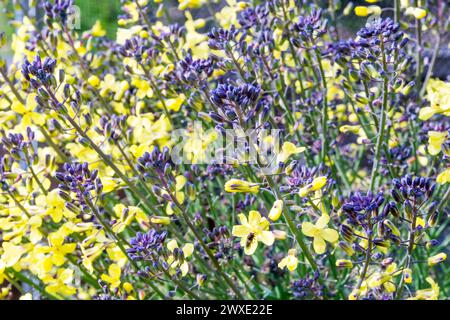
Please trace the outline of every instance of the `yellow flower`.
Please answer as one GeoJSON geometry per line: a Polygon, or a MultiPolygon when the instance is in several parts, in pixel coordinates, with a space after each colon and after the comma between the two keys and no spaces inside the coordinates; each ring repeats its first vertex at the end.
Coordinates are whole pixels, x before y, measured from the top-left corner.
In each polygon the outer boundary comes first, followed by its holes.
{"type": "Polygon", "coordinates": [[[365,6],[356,6],[354,9],[354,11],[356,15],[361,17],[365,17],[369,15],[369,11],[367,7],[365,6]]]}
{"type": "Polygon", "coordinates": [[[291,272],[296,270],[298,263],[298,259],[296,256],[297,252],[295,249],[291,249],[288,251],[288,255],[281,260],[278,265],[279,268],[282,269],[286,267],[287,267],[290,272],[291,270],[291,272]]]}
{"type": "Polygon", "coordinates": [[[438,175],[436,181],[440,184],[445,184],[450,182],[450,167],[449,167],[438,175]]]}
{"type": "Polygon", "coordinates": [[[281,153],[277,155],[277,163],[281,163],[280,162],[284,163],[293,155],[298,154],[303,152],[307,149],[303,147],[296,147],[293,143],[289,142],[285,142],[282,147],[281,153]]]}
{"type": "Polygon", "coordinates": [[[450,116],[450,83],[446,82],[436,79],[430,79],[427,85],[427,98],[430,103],[430,107],[426,107],[421,109],[418,117],[422,120],[426,120],[430,119],[433,115],[438,114],[443,114],[446,116],[450,116]]]}
{"type": "Polygon", "coordinates": [[[109,266],[108,270],[108,274],[103,274],[101,275],[101,279],[107,283],[109,283],[111,288],[113,289],[117,288],[120,284],[121,282],[120,277],[121,279],[121,269],[118,265],[113,263],[109,266]]]}
{"type": "Polygon", "coordinates": [[[2,263],[4,267],[11,267],[15,265],[26,252],[27,251],[24,247],[19,245],[15,245],[9,242],[3,242],[2,246],[3,250],[3,253],[1,254],[0,261],[0,266],[2,263]]]}
{"type": "Polygon", "coordinates": [[[106,30],[103,29],[100,21],[98,19],[92,28],[91,31],[92,36],[97,37],[104,37],[106,34],[106,30]]]}
{"type": "Polygon", "coordinates": [[[299,193],[300,197],[305,197],[312,192],[322,189],[326,184],[327,182],[327,177],[325,176],[322,176],[315,178],[311,183],[303,187],[299,190],[299,193]]]}
{"type": "Polygon", "coordinates": [[[277,221],[280,217],[282,213],[283,209],[283,201],[281,200],[276,200],[273,205],[268,216],[270,220],[275,221],[277,221]]]}
{"type": "Polygon", "coordinates": [[[371,288],[377,288],[383,286],[386,291],[390,293],[394,292],[396,290],[396,286],[393,284],[392,277],[399,274],[397,270],[397,266],[395,263],[391,263],[386,269],[385,271],[381,272],[376,272],[369,277],[368,282],[368,286],[371,288]]]}
{"type": "Polygon", "coordinates": [[[91,75],[88,79],[88,83],[92,86],[96,88],[100,85],[100,80],[97,76],[93,75],[91,75]]]}
{"type": "MultiPolygon", "coordinates": [[[[183,93],[176,98],[166,99],[165,102],[165,107],[169,110],[177,112],[179,111],[181,107],[185,100],[185,96],[183,93]]],[[[162,109],[164,108],[164,104],[162,102],[159,102],[158,101],[157,106],[162,109]]]]}
{"type": "Polygon", "coordinates": [[[412,270],[408,268],[405,268],[403,271],[403,275],[404,281],[407,285],[408,284],[412,283],[412,270]]]}
{"type": "Polygon", "coordinates": [[[426,280],[431,286],[430,288],[416,291],[416,295],[414,297],[407,299],[410,300],[438,300],[440,291],[440,289],[438,285],[431,277],[427,277],[426,280]]]}
{"type": "Polygon", "coordinates": [[[437,264],[446,260],[447,256],[448,255],[444,253],[440,253],[428,258],[428,264],[429,266],[433,266],[437,264]]]}
{"type": "Polygon", "coordinates": [[[73,279],[74,270],[70,269],[58,269],[57,273],[55,278],[50,275],[45,276],[42,280],[47,284],[45,289],[48,293],[55,294],[61,294],[65,296],[70,296],[76,294],[76,288],[70,285],[72,283],[73,279]]]}
{"type": "MultiPolygon", "coordinates": [[[[167,262],[171,268],[170,272],[171,274],[175,274],[178,267],[181,270],[182,276],[188,275],[187,274],[189,270],[189,265],[186,259],[190,257],[193,253],[194,249],[194,245],[191,243],[187,243],[183,246],[182,250],[184,258],[184,259],[180,260],[176,258],[175,257],[174,255],[170,255],[167,260],[167,262]]],[[[172,254],[177,247],[178,249],[178,244],[176,240],[172,240],[167,243],[167,247],[172,254]]]]}
{"type": "Polygon", "coordinates": [[[304,222],[302,225],[302,230],[303,234],[309,237],[313,237],[313,245],[314,251],[318,254],[323,254],[326,249],[326,241],[333,243],[337,241],[339,237],[338,231],[330,228],[326,228],[330,219],[327,214],[323,214],[318,220],[315,225],[310,222],[304,222]]]}
{"type": "Polygon", "coordinates": [[[227,4],[227,6],[223,7],[220,11],[215,14],[215,16],[221,27],[228,29],[232,24],[239,26],[237,17],[237,13],[245,8],[247,4],[244,2],[238,2],[235,0],[226,0],[227,4]]]}
{"type": "Polygon", "coordinates": [[[443,143],[447,140],[448,136],[448,132],[444,131],[445,132],[435,131],[429,131],[428,134],[429,139],[428,142],[429,143],[428,148],[428,152],[433,156],[437,155],[441,152],[443,143]]]}
{"type": "Polygon", "coordinates": [[[231,179],[225,183],[225,190],[226,192],[235,193],[241,193],[239,192],[248,193],[258,193],[259,191],[259,185],[254,183],[245,181],[243,180],[235,179],[231,179]]]}
{"type": "Polygon", "coordinates": [[[415,7],[408,7],[405,11],[405,15],[411,15],[415,17],[417,19],[422,19],[426,17],[427,15],[427,11],[421,8],[415,7]]]}
{"type": "Polygon", "coordinates": [[[339,131],[343,133],[350,132],[355,133],[353,134],[358,134],[362,128],[360,125],[344,125],[339,128],[339,131]]]}
{"type": "Polygon", "coordinates": [[[76,243],[70,243],[64,244],[64,239],[68,235],[60,231],[51,233],[48,237],[49,246],[45,246],[39,247],[39,252],[44,253],[50,253],[50,255],[46,258],[48,262],[54,265],[59,266],[63,265],[65,261],[65,255],[70,254],[74,252],[76,248],[76,243]]]}
{"type": "Polygon", "coordinates": [[[58,194],[58,190],[51,190],[45,197],[44,195],[40,196],[36,199],[36,203],[41,206],[45,208],[45,215],[50,216],[55,223],[59,223],[64,215],[71,216],[73,215],[67,210],[65,206],[65,201],[58,194]]]}
{"type": "Polygon", "coordinates": [[[360,298],[358,297],[364,296],[367,292],[368,288],[367,283],[366,281],[363,281],[361,285],[360,289],[353,289],[351,293],[349,294],[348,299],[351,300],[356,300],[360,298]]]}
{"type": "Polygon", "coordinates": [[[25,294],[21,296],[20,296],[19,300],[33,300],[32,294],[31,293],[27,293],[25,294]]]}
{"type": "Polygon", "coordinates": [[[233,226],[232,232],[233,236],[240,237],[241,239],[240,243],[244,250],[245,254],[250,255],[254,253],[257,248],[259,240],[265,244],[265,245],[270,246],[272,245],[275,239],[273,233],[269,229],[270,224],[268,220],[260,215],[260,213],[256,211],[250,211],[248,218],[243,214],[238,215],[240,221],[240,225],[233,226]]]}
{"type": "MultiPolygon", "coordinates": [[[[185,185],[187,181],[186,177],[182,175],[179,175],[175,177],[175,197],[178,203],[182,204],[185,200],[185,193],[183,192],[185,185]]],[[[167,215],[173,215],[174,213],[173,209],[172,208],[171,203],[168,203],[166,210],[167,215]]],[[[167,193],[168,192],[164,191],[161,193],[167,193]]]]}
{"type": "Polygon", "coordinates": [[[184,11],[182,10],[188,9],[186,8],[193,9],[200,8],[205,2],[205,0],[178,0],[179,3],[178,8],[178,9],[184,11]]]}
{"type": "Polygon", "coordinates": [[[22,115],[21,125],[25,126],[30,126],[31,124],[42,125],[45,123],[45,115],[34,111],[36,109],[37,105],[35,98],[38,95],[34,94],[29,94],[26,101],[25,105],[17,101],[16,101],[11,105],[12,110],[22,115]]]}

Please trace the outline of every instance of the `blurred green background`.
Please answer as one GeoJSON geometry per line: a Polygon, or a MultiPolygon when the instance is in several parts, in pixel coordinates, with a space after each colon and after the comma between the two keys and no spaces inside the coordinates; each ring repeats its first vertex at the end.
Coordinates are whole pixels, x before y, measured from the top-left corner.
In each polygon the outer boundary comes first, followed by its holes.
{"type": "Polygon", "coordinates": [[[120,0],[75,0],[75,4],[80,7],[81,13],[81,30],[83,31],[91,28],[95,24],[96,20],[100,20],[103,26],[107,31],[107,35],[110,37],[114,37],[117,29],[117,18],[120,12],[120,0]]]}

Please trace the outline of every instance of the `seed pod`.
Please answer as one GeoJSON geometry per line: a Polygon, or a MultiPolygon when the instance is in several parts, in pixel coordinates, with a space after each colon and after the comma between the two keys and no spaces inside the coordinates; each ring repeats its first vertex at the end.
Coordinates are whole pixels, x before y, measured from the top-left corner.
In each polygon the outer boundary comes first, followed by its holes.
{"type": "Polygon", "coordinates": [[[346,254],[350,256],[354,255],[355,251],[354,250],[347,242],[341,241],[338,244],[338,245],[346,254]]]}
{"type": "Polygon", "coordinates": [[[353,264],[352,261],[344,259],[340,259],[336,261],[336,267],[341,268],[353,268],[353,264]]]}
{"type": "Polygon", "coordinates": [[[405,200],[403,207],[406,219],[412,221],[413,217],[413,208],[409,200],[405,200]]]}
{"type": "Polygon", "coordinates": [[[351,227],[345,224],[342,224],[340,227],[339,231],[340,235],[344,238],[344,240],[350,243],[354,242],[355,236],[351,227]]]}
{"type": "Polygon", "coordinates": [[[427,226],[428,225],[432,227],[436,226],[436,225],[438,218],[439,213],[438,211],[434,211],[429,217],[427,222],[427,226]]]}

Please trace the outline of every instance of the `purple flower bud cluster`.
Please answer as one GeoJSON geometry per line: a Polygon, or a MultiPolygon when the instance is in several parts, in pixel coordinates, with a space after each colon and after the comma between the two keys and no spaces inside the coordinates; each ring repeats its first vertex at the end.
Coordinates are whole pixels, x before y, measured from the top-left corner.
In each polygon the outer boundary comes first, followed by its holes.
{"type": "Polygon", "coordinates": [[[33,161],[33,158],[36,156],[33,144],[35,140],[35,134],[33,130],[29,127],[27,127],[26,131],[27,137],[27,141],[21,133],[9,133],[8,135],[1,138],[2,147],[16,160],[22,160],[23,154],[27,153],[25,156],[29,158],[24,160],[29,161],[33,161]]]}
{"type": "Polygon", "coordinates": [[[55,0],[55,2],[53,3],[49,1],[45,2],[43,6],[45,11],[46,17],[47,26],[51,27],[52,21],[60,21],[64,25],[66,24],[72,12],[71,11],[73,7],[73,0],[55,0]]]}
{"type": "Polygon", "coordinates": [[[258,5],[255,7],[249,7],[240,12],[238,18],[239,23],[243,29],[249,29],[256,26],[266,27],[269,22],[269,10],[268,3],[264,3],[266,4],[258,5]]]}
{"type": "Polygon", "coordinates": [[[382,192],[375,194],[369,191],[366,194],[359,192],[352,194],[342,207],[343,210],[347,216],[350,223],[356,225],[360,225],[367,228],[367,220],[372,218],[378,215],[379,209],[383,203],[385,199],[382,192]]]}
{"type": "Polygon", "coordinates": [[[232,25],[229,30],[218,28],[213,28],[208,34],[209,39],[208,44],[211,49],[216,50],[227,50],[235,43],[239,43],[241,39],[237,39],[240,30],[235,27],[235,25],[232,25]]]}
{"type": "Polygon", "coordinates": [[[150,40],[135,36],[130,39],[127,39],[123,45],[118,48],[120,54],[125,57],[133,57],[136,61],[140,62],[144,62],[146,63],[155,60],[161,51],[160,44],[158,41],[152,41],[150,40]]]}
{"type": "Polygon", "coordinates": [[[404,36],[403,32],[400,31],[400,27],[398,23],[394,23],[390,18],[380,19],[375,19],[369,23],[357,33],[358,37],[355,41],[356,47],[353,56],[369,61],[374,61],[385,55],[386,62],[397,63],[402,60],[407,59],[406,54],[403,49],[408,41],[404,36]],[[393,56],[396,56],[397,61],[393,61],[393,56]]]}
{"type": "MultiPolygon", "coordinates": [[[[235,251],[234,250],[233,241],[231,240],[229,231],[226,226],[218,226],[220,227],[215,227],[210,230],[206,228],[203,229],[203,233],[205,234],[205,243],[207,243],[209,249],[211,249],[216,259],[221,259],[230,260],[233,256],[235,251]]],[[[202,248],[198,248],[202,251],[202,248]]]]}
{"type": "Polygon", "coordinates": [[[308,167],[304,165],[301,165],[297,163],[294,163],[294,168],[291,173],[287,178],[287,182],[288,184],[287,188],[299,188],[309,184],[317,177],[323,175],[329,175],[329,169],[322,164],[316,167],[308,167]]]}
{"type": "Polygon", "coordinates": [[[315,272],[313,276],[307,275],[305,278],[293,281],[291,284],[291,289],[294,299],[299,300],[306,300],[314,298],[321,298],[324,294],[324,286],[318,283],[319,273],[315,272]]]}
{"type": "Polygon", "coordinates": [[[422,203],[428,199],[431,198],[436,188],[435,184],[430,178],[420,177],[412,177],[411,175],[407,175],[399,179],[394,179],[392,183],[394,187],[391,191],[391,194],[395,201],[401,203],[407,201],[412,201],[415,203],[422,203]]]}
{"type": "Polygon", "coordinates": [[[210,57],[207,59],[193,59],[191,54],[187,54],[183,60],[179,61],[177,67],[174,71],[178,79],[185,83],[201,87],[203,82],[209,78],[213,74],[214,70],[214,60],[210,57]]]}
{"type": "Polygon", "coordinates": [[[164,147],[162,151],[159,150],[159,147],[155,146],[151,153],[145,152],[143,156],[138,158],[136,168],[138,172],[142,173],[144,177],[152,177],[157,178],[165,175],[170,173],[172,169],[172,164],[170,161],[170,151],[168,147],[164,147]]]}
{"type": "Polygon", "coordinates": [[[164,242],[167,236],[167,232],[160,232],[154,229],[152,229],[146,233],[142,233],[138,232],[134,238],[132,238],[130,242],[131,248],[127,249],[127,253],[129,254],[130,258],[136,261],[158,262],[160,254],[164,249],[164,242]]]}
{"type": "Polygon", "coordinates": [[[98,125],[94,128],[98,133],[106,137],[109,141],[114,142],[118,140],[122,136],[125,126],[127,117],[124,115],[113,115],[109,117],[104,115],[100,119],[98,125]]]}
{"type": "Polygon", "coordinates": [[[61,183],[57,186],[60,190],[58,194],[70,204],[74,199],[69,194],[68,192],[73,192],[76,196],[75,200],[81,207],[83,211],[87,208],[87,201],[90,201],[101,194],[103,189],[103,185],[98,175],[98,170],[90,170],[87,162],[83,163],[76,162],[72,163],[65,163],[62,168],[63,170],[55,174],[55,176],[61,183]]]}
{"type": "Polygon", "coordinates": [[[271,101],[269,97],[263,94],[262,89],[259,85],[250,84],[246,83],[241,85],[225,84],[219,84],[218,87],[210,92],[210,101],[218,108],[216,112],[210,112],[210,117],[221,126],[227,123],[234,123],[242,126],[256,118],[261,122],[268,113],[271,107],[271,101]]]}
{"type": "Polygon", "coordinates": [[[46,57],[42,63],[42,61],[39,55],[36,55],[32,63],[25,59],[21,69],[22,74],[26,80],[30,81],[33,87],[37,89],[42,86],[46,86],[53,85],[56,81],[53,75],[56,65],[56,60],[52,58],[46,57]]]}
{"type": "Polygon", "coordinates": [[[292,39],[293,44],[298,47],[308,47],[314,43],[316,39],[322,37],[327,31],[327,20],[321,19],[322,10],[313,9],[310,15],[306,16],[300,16],[297,23],[292,26],[292,30],[293,34],[298,36],[292,39]]]}

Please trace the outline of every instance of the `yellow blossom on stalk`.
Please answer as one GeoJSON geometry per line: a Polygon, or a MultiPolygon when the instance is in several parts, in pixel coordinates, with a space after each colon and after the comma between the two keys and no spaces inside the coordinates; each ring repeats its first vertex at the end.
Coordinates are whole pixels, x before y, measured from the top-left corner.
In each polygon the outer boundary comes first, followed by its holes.
{"type": "Polygon", "coordinates": [[[48,236],[49,246],[45,246],[39,247],[39,252],[46,253],[50,253],[47,257],[48,263],[52,263],[53,265],[60,266],[64,264],[65,260],[65,256],[74,252],[76,248],[76,243],[64,243],[65,237],[68,235],[58,231],[53,233],[48,236]]]}
{"type": "Polygon", "coordinates": [[[277,159],[277,163],[281,163],[280,162],[284,163],[293,155],[298,154],[303,152],[307,149],[303,147],[296,147],[293,143],[289,142],[284,142],[286,143],[283,143],[281,152],[278,154],[277,159]]]}
{"type": "Polygon", "coordinates": [[[358,289],[354,288],[350,294],[349,293],[348,300],[357,300],[361,297],[366,295],[368,290],[368,286],[366,281],[363,281],[360,288],[358,289]]]}
{"type": "Polygon", "coordinates": [[[74,270],[70,269],[66,269],[60,268],[56,273],[55,277],[49,274],[42,279],[45,284],[48,284],[45,288],[46,291],[51,294],[58,295],[60,294],[64,296],[69,296],[74,295],[77,291],[75,287],[71,286],[73,279],[74,270]]]}
{"type": "Polygon", "coordinates": [[[243,214],[238,215],[240,221],[240,225],[233,226],[232,232],[233,236],[240,237],[241,239],[240,244],[244,249],[245,254],[252,255],[256,251],[259,241],[263,242],[265,245],[270,246],[272,245],[275,239],[274,234],[269,230],[270,224],[266,218],[262,217],[260,213],[256,211],[250,211],[248,218],[243,214]]]}
{"type": "Polygon", "coordinates": [[[376,15],[380,15],[381,13],[381,8],[378,6],[372,5],[370,6],[356,6],[354,9],[355,15],[359,16],[360,17],[365,17],[372,14],[376,15]]]}
{"type": "Polygon", "coordinates": [[[356,6],[354,9],[355,14],[358,16],[363,17],[367,17],[365,16],[369,15],[369,11],[367,7],[365,6],[356,6]]]}
{"type": "Polygon", "coordinates": [[[58,194],[58,190],[55,189],[49,192],[46,196],[44,195],[39,196],[36,200],[36,203],[44,208],[45,208],[45,215],[50,216],[55,223],[59,223],[62,219],[63,216],[74,217],[72,213],[66,209],[65,204],[65,200],[61,198],[58,194]]]}
{"type": "Polygon", "coordinates": [[[97,88],[100,84],[100,79],[95,75],[91,75],[88,79],[88,83],[95,88],[97,88]]]}
{"type": "Polygon", "coordinates": [[[268,216],[270,220],[274,221],[274,222],[278,220],[280,217],[283,211],[283,200],[276,200],[273,205],[268,216]]]}
{"type": "Polygon", "coordinates": [[[190,12],[186,11],[185,13],[186,19],[185,25],[186,29],[186,42],[184,46],[185,49],[190,49],[194,58],[205,59],[208,57],[209,52],[209,48],[208,44],[207,39],[208,38],[206,34],[202,34],[196,31],[196,29],[202,28],[206,23],[204,19],[198,19],[194,20],[190,12]]]}
{"type": "MultiPolygon", "coordinates": [[[[189,265],[186,259],[192,255],[194,251],[194,245],[191,243],[186,243],[181,250],[182,250],[184,259],[180,259],[176,258],[173,254],[168,257],[166,261],[170,268],[170,273],[174,275],[178,267],[181,271],[183,277],[188,273],[189,269],[189,265]]],[[[176,248],[179,248],[176,240],[172,240],[167,243],[167,248],[172,254],[176,248]]]]}
{"type": "Polygon", "coordinates": [[[439,285],[430,277],[427,277],[426,280],[431,286],[431,287],[427,289],[417,290],[414,297],[407,299],[410,300],[438,300],[440,291],[439,285]]]}
{"type": "Polygon", "coordinates": [[[430,79],[427,85],[427,98],[431,106],[422,108],[419,113],[419,118],[422,120],[426,120],[430,119],[433,115],[438,114],[443,114],[446,116],[450,116],[450,83],[446,82],[436,79],[430,79]]]}
{"type": "Polygon", "coordinates": [[[395,263],[391,263],[384,271],[380,272],[376,272],[371,275],[368,279],[368,286],[371,288],[377,288],[383,286],[385,290],[389,293],[395,292],[396,288],[396,287],[392,280],[393,276],[395,276],[402,272],[401,271],[397,271],[397,266],[395,263]]]}
{"type": "Polygon", "coordinates": [[[190,163],[195,164],[205,163],[208,159],[210,148],[212,146],[214,146],[214,141],[216,141],[218,137],[218,133],[215,131],[209,131],[205,132],[201,127],[199,128],[195,127],[184,134],[184,139],[183,150],[183,155],[190,163]]]}
{"type": "Polygon", "coordinates": [[[436,183],[443,184],[450,183],[450,167],[449,167],[438,175],[436,181],[438,182],[436,183]]]}
{"type": "Polygon", "coordinates": [[[299,193],[300,197],[305,197],[309,195],[312,192],[320,190],[326,185],[327,181],[327,177],[325,176],[321,176],[316,178],[311,182],[311,183],[301,188],[300,187],[299,193]]]}
{"type": "Polygon", "coordinates": [[[113,263],[108,268],[108,274],[103,274],[101,275],[101,279],[107,283],[110,284],[111,289],[116,289],[114,288],[120,287],[119,286],[121,282],[120,277],[121,279],[121,269],[118,265],[113,263]]]}
{"type": "Polygon", "coordinates": [[[446,260],[447,256],[447,254],[445,253],[440,253],[428,258],[428,264],[429,266],[433,266],[442,262],[446,260]]]}
{"type": "Polygon", "coordinates": [[[193,9],[200,8],[205,2],[205,0],[178,0],[179,3],[178,8],[179,10],[183,10],[188,9],[186,8],[193,9]]]}
{"type": "Polygon", "coordinates": [[[350,132],[355,134],[359,134],[359,133],[362,129],[363,128],[359,125],[344,125],[339,128],[339,130],[340,132],[345,133],[350,132]]]}
{"type": "Polygon", "coordinates": [[[182,94],[175,98],[166,99],[164,104],[162,102],[158,102],[157,105],[159,108],[164,109],[164,105],[167,109],[168,110],[176,112],[178,112],[180,109],[185,100],[186,99],[184,94],[182,94]]]}
{"type": "Polygon", "coordinates": [[[225,190],[226,192],[235,193],[242,193],[240,192],[247,193],[258,193],[259,191],[259,185],[255,183],[249,182],[243,180],[235,179],[231,179],[225,183],[225,190]]]}
{"type": "Polygon", "coordinates": [[[31,293],[27,293],[25,294],[21,296],[20,296],[19,300],[33,300],[32,294],[31,293]]]}
{"type": "Polygon", "coordinates": [[[115,223],[112,227],[112,230],[116,233],[120,233],[124,231],[126,227],[130,225],[136,216],[139,215],[141,220],[149,221],[145,214],[140,208],[131,206],[127,207],[122,204],[117,204],[114,208],[114,212],[118,218],[115,223]]]}
{"type": "Polygon", "coordinates": [[[227,29],[232,25],[240,26],[239,25],[237,17],[237,13],[246,8],[247,4],[247,3],[240,1],[242,2],[238,2],[235,0],[226,0],[227,6],[223,7],[220,11],[215,14],[216,19],[223,28],[227,29]]]}
{"type": "Polygon", "coordinates": [[[281,260],[278,265],[279,269],[283,269],[287,267],[290,272],[291,270],[291,272],[296,270],[298,263],[298,258],[296,257],[297,253],[296,249],[291,249],[288,251],[288,255],[281,260]]]}
{"type": "Polygon", "coordinates": [[[3,252],[0,257],[0,266],[3,266],[3,268],[6,268],[14,266],[21,258],[27,251],[27,250],[24,246],[20,245],[15,245],[9,242],[3,242],[2,246],[3,252]]]}
{"type": "MultiPolygon", "coordinates": [[[[179,204],[183,204],[185,200],[185,195],[184,191],[183,191],[187,181],[186,177],[182,175],[179,175],[175,177],[175,191],[174,189],[176,199],[179,204]]],[[[174,212],[171,206],[171,203],[168,203],[166,210],[167,215],[172,215],[175,213],[174,212]]],[[[168,193],[165,190],[161,193],[166,194],[168,193]]]]}
{"type": "Polygon", "coordinates": [[[403,278],[405,283],[407,284],[411,284],[412,282],[412,270],[409,268],[405,268],[403,271],[403,278]]]}
{"type": "Polygon", "coordinates": [[[428,134],[429,139],[428,142],[429,143],[428,148],[428,152],[433,156],[437,155],[441,152],[443,143],[447,140],[448,136],[448,132],[446,131],[442,132],[438,131],[429,131],[428,134]]]}
{"type": "Polygon", "coordinates": [[[323,254],[326,249],[326,241],[331,243],[335,243],[339,239],[339,235],[337,231],[333,229],[327,227],[330,218],[327,214],[323,214],[317,221],[315,225],[310,222],[304,222],[302,225],[302,230],[303,234],[309,237],[313,237],[313,245],[314,251],[318,254],[323,254]]]}
{"type": "Polygon", "coordinates": [[[415,7],[408,7],[405,11],[405,15],[411,15],[415,17],[417,19],[422,19],[426,17],[427,15],[427,11],[421,8],[415,7]]]}
{"type": "Polygon", "coordinates": [[[29,94],[26,101],[25,105],[16,100],[11,106],[12,110],[22,115],[21,124],[24,128],[33,124],[39,125],[43,125],[45,122],[45,115],[34,111],[37,107],[37,103],[35,99],[37,95],[35,94],[29,94]]]}
{"type": "Polygon", "coordinates": [[[104,37],[106,34],[106,30],[102,28],[101,22],[98,19],[92,28],[91,31],[92,36],[97,37],[104,37]]]}

